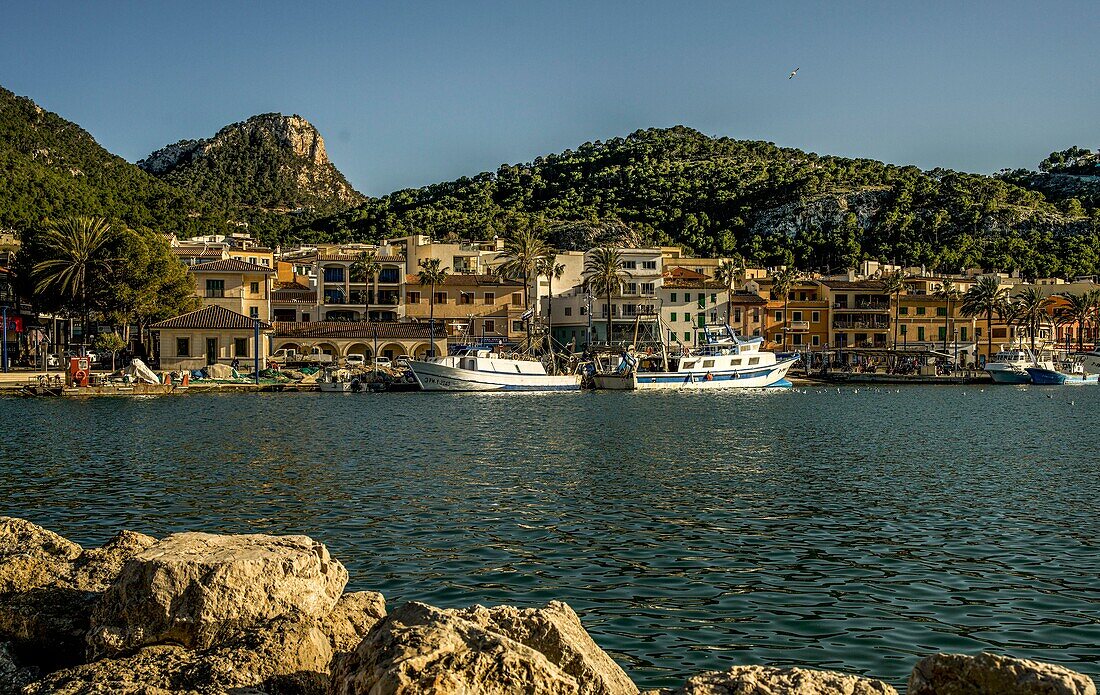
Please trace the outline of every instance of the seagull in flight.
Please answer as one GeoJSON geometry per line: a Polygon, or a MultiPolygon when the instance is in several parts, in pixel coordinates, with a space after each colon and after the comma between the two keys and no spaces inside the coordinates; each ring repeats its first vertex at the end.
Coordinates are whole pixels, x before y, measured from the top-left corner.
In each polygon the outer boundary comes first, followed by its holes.
{"type": "Polygon", "coordinates": [[[796,75],[798,72],[800,68],[797,67],[789,74],[788,79],[793,79],[796,75]]]}

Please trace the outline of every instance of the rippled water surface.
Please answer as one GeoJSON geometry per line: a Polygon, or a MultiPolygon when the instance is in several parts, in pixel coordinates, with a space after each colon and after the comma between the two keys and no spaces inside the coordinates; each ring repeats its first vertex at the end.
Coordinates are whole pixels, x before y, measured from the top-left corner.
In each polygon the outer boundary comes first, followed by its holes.
{"type": "Polygon", "coordinates": [[[534,606],[559,597],[577,609],[594,638],[644,687],[677,684],[689,673],[739,663],[802,664],[864,672],[901,685],[917,656],[936,650],[975,652],[984,648],[1055,662],[1100,676],[1100,568],[1097,490],[1100,388],[920,387],[903,389],[827,389],[718,394],[353,395],[297,394],[198,396],[137,400],[0,400],[0,512],[32,519],[83,544],[98,544],[123,527],[159,535],[182,529],[308,534],[325,542],[352,573],[349,588],[382,590],[391,606],[412,598],[444,606],[505,603],[534,606]]]}

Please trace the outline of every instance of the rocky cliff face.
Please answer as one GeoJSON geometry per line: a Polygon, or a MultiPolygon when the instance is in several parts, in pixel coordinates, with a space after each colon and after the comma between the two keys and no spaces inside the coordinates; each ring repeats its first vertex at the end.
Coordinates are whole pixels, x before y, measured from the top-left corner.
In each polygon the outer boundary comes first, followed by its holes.
{"type": "Polygon", "coordinates": [[[315,127],[299,115],[261,114],[223,128],[213,138],[181,141],[157,150],[137,163],[142,169],[173,184],[193,190],[197,194],[216,201],[279,212],[286,212],[306,208],[328,212],[353,206],[364,199],[328,159],[323,139],[315,127]]]}

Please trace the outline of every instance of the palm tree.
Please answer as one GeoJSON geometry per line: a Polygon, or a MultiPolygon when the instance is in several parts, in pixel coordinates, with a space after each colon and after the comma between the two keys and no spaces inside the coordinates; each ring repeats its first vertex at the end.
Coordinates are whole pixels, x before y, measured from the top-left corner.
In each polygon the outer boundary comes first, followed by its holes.
{"type": "MultiPolygon", "coordinates": [[[[907,275],[901,271],[885,274],[882,278],[884,292],[889,296],[893,296],[894,304],[893,337],[892,347],[896,353],[898,329],[900,310],[900,295],[906,291],[905,279],[907,275]]],[[[895,354],[895,367],[897,362],[895,354]]]]}
{"type": "Polygon", "coordinates": [[[611,302],[612,294],[619,290],[624,279],[633,275],[629,272],[623,269],[623,257],[618,249],[608,246],[602,246],[591,250],[585,261],[583,273],[591,292],[597,295],[604,295],[607,299],[607,342],[611,345],[613,325],[612,321],[613,309],[611,302]]]}
{"type": "Polygon", "coordinates": [[[364,320],[369,320],[369,314],[372,295],[377,298],[378,288],[378,277],[381,270],[381,266],[377,259],[376,250],[360,252],[349,270],[353,278],[370,278],[372,287],[366,294],[364,320]]]}
{"type": "Polygon", "coordinates": [[[951,310],[952,302],[956,301],[964,295],[950,281],[946,279],[937,286],[933,293],[934,296],[945,301],[945,328],[943,345],[944,353],[948,352],[947,343],[947,339],[950,332],[950,328],[949,323],[951,315],[951,310]]]}
{"type": "Polygon", "coordinates": [[[795,286],[801,278],[801,273],[794,269],[789,267],[785,267],[773,276],[772,296],[781,295],[784,303],[783,322],[783,333],[782,350],[786,352],[786,347],[788,328],[788,315],[789,297],[795,286]]]}
{"type": "Polygon", "coordinates": [[[441,266],[441,260],[437,258],[426,258],[419,261],[418,281],[421,287],[430,286],[430,343],[429,357],[435,357],[435,350],[434,317],[435,287],[445,282],[448,275],[448,269],[441,266]]]}
{"type": "Polygon", "coordinates": [[[1049,317],[1049,310],[1053,301],[1050,296],[1045,295],[1039,287],[1030,286],[1015,295],[1013,303],[1017,320],[1021,324],[1027,326],[1030,337],[1030,345],[1033,353],[1037,350],[1036,339],[1038,331],[1043,321],[1049,317]]]}
{"type": "Polygon", "coordinates": [[[97,284],[109,275],[114,264],[120,259],[109,257],[109,247],[116,235],[105,218],[75,217],[50,223],[43,236],[42,245],[46,259],[35,264],[32,269],[36,294],[55,292],[73,302],[80,312],[85,347],[88,341],[89,319],[97,284]]]}
{"type": "Polygon", "coordinates": [[[744,281],[746,269],[744,260],[742,257],[739,262],[732,259],[726,260],[722,260],[717,267],[715,274],[715,279],[719,282],[723,284],[727,294],[727,311],[726,322],[732,326],[732,296],[738,285],[744,281]]]}
{"type": "Polygon", "coordinates": [[[1000,278],[996,276],[982,276],[963,294],[962,312],[964,316],[972,317],[984,315],[986,319],[986,326],[988,350],[988,356],[992,356],[992,317],[995,312],[1002,312],[1004,305],[1004,295],[1007,289],[1001,285],[1000,278]]]}
{"type": "MultiPolygon", "coordinates": [[[[540,259],[547,255],[549,249],[543,240],[533,229],[525,228],[515,231],[506,241],[499,258],[503,261],[496,271],[501,277],[522,280],[524,287],[524,303],[525,313],[530,310],[530,289],[531,281],[537,278],[540,259]]],[[[527,342],[530,347],[531,341],[531,321],[527,319],[527,342]]]]}
{"type": "Polygon", "coordinates": [[[1060,295],[1066,300],[1066,305],[1059,310],[1059,316],[1063,324],[1073,323],[1077,324],[1077,342],[1078,352],[1083,352],[1083,346],[1085,327],[1092,318],[1097,309],[1097,305],[1100,304],[1100,295],[1095,291],[1088,291],[1079,295],[1064,293],[1060,295]]]}
{"type": "Polygon", "coordinates": [[[547,333],[552,337],[552,313],[553,281],[562,277],[565,271],[565,265],[561,263],[556,263],[556,256],[553,252],[548,250],[539,260],[537,264],[536,271],[537,275],[546,277],[548,281],[547,333]]]}

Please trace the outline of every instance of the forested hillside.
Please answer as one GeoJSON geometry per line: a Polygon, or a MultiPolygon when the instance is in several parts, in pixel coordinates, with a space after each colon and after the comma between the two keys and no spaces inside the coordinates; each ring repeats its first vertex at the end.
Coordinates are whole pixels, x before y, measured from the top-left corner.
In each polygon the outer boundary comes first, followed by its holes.
{"type": "Polygon", "coordinates": [[[310,239],[371,240],[414,232],[445,236],[471,237],[505,233],[510,226],[532,223],[546,226],[552,241],[566,240],[581,245],[624,229],[655,243],[679,243],[700,254],[740,254],[760,264],[792,263],[805,268],[837,270],[868,257],[951,270],[978,265],[1036,275],[1093,273],[1100,270],[1100,247],[1095,210],[1060,209],[1041,194],[996,177],[889,165],[873,160],[823,156],[767,143],[708,137],[687,127],[638,131],[625,138],[591,143],[523,165],[505,165],[493,172],[371,199],[352,211],[316,222],[298,233],[310,239]],[[592,228],[591,235],[576,234],[578,226],[592,228]]]}

